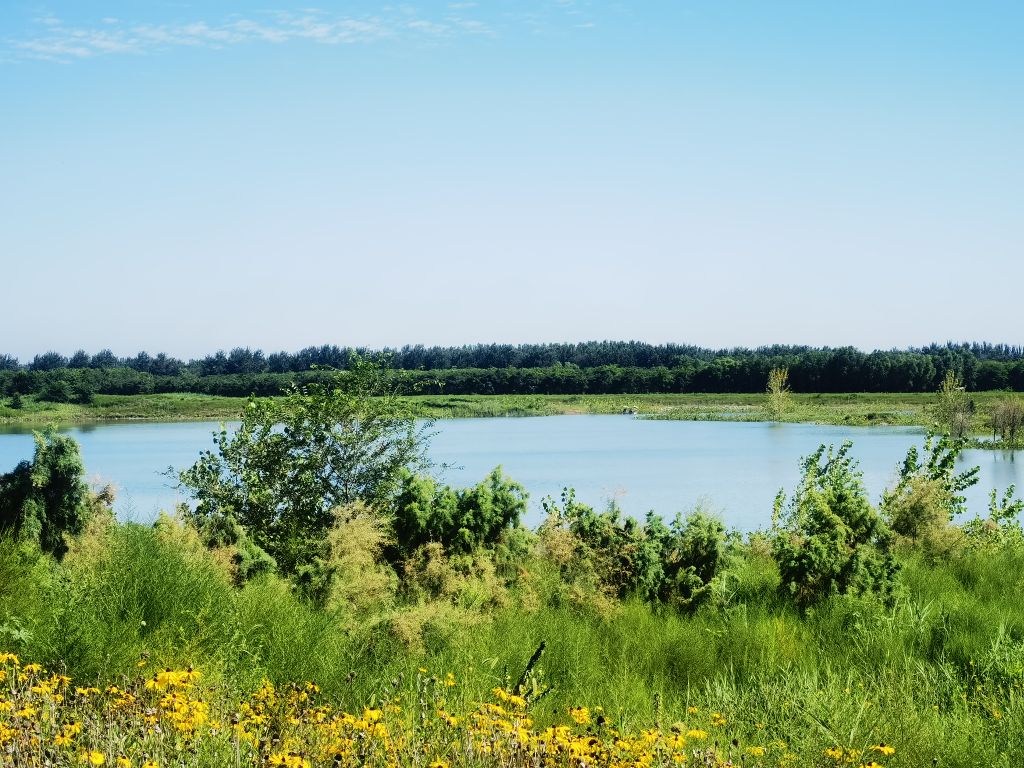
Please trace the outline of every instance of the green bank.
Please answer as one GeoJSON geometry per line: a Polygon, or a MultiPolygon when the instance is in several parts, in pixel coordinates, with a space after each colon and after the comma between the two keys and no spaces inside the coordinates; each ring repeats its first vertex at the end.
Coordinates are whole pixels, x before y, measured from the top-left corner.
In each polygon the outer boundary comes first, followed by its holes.
{"type": "MultiPolygon", "coordinates": [[[[420,395],[405,398],[421,417],[456,418],[582,414],[636,414],[648,418],[691,420],[760,421],[771,419],[764,394],[725,394],[683,393],[671,394],[601,395],[420,395]]],[[[7,403],[0,406],[0,423],[10,427],[36,428],[51,423],[62,425],[132,420],[235,420],[241,415],[247,398],[181,393],[134,395],[96,395],[90,404],[55,403],[24,397],[17,409],[7,403]]],[[[883,393],[817,394],[791,393],[789,406],[777,419],[783,421],[855,426],[892,425],[931,427],[940,422],[938,393],[883,393]]],[[[971,392],[970,432],[978,436],[990,435],[993,407],[1008,396],[1003,392],[971,392]]]]}

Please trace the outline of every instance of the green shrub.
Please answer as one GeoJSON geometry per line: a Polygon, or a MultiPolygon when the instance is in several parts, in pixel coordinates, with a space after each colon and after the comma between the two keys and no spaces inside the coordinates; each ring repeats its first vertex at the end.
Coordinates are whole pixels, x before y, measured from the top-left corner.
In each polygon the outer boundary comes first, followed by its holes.
{"type": "Polygon", "coordinates": [[[646,536],[642,526],[634,519],[623,515],[614,502],[601,512],[576,501],[573,489],[565,489],[559,505],[549,498],[542,501],[547,517],[541,528],[542,549],[559,567],[562,581],[590,590],[598,590],[605,594],[618,598],[636,594],[648,599],[658,595],[664,578],[664,571],[659,557],[658,542],[646,536]]]}
{"type": "Polygon", "coordinates": [[[779,565],[782,590],[803,609],[834,594],[874,594],[888,600],[894,591],[897,565],[890,551],[892,533],[868,500],[862,477],[849,453],[852,443],[846,441],[838,451],[823,445],[802,461],[802,479],[787,508],[783,491],[776,499],[775,519],[777,524],[772,550],[779,565]]]}
{"type": "Polygon", "coordinates": [[[398,579],[394,571],[383,557],[384,550],[392,540],[392,535],[386,524],[374,510],[359,501],[335,509],[335,522],[327,534],[321,554],[299,568],[295,579],[301,593],[316,605],[331,607],[355,618],[364,618],[374,612],[380,613],[392,607],[395,600],[398,579]]]}
{"type": "Polygon", "coordinates": [[[713,582],[723,562],[725,543],[725,529],[721,521],[703,512],[695,511],[686,516],[678,515],[668,525],[652,511],[643,524],[623,514],[614,503],[601,513],[577,501],[571,488],[563,492],[560,505],[549,499],[544,502],[548,517],[541,530],[541,541],[548,556],[558,563],[563,581],[599,591],[613,597],[637,596],[649,601],[660,601],[682,609],[694,609],[709,598],[713,582]]]}
{"type": "Polygon", "coordinates": [[[224,555],[230,560],[233,571],[233,580],[237,587],[258,576],[276,572],[277,566],[276,561],[250,538],[245,530],[231,514],[224,514],[205,516],[192,516],[187,506],[183,505],[178,507],[181,517],[194,527],[204,544],[212,551],[224,555]]]}
{"type": "Polygon", "coordinates": [[[1024,501],[1015,497],[1016,487],[1012,483],[1000,497],[994,488],[990,493],[988,516],[983,519],[978,516],[962,525],[968,543],[973,547],[990,549],[1004,547],[1024,550],[1024,529],[1021,524],[1020,516],[1024,509],[1024,501]]]}
{"type": "Polygon", "coordinates": [[[723,564],[726,539],[724,525],[718,518],[696,509],[685,517],[678,514],[668,526],[653,512],[648,514],[644,531],[645,537],[656,545],[657,558],[661,565],[661,577],[655,594],[662,602],[684,609],[693,609],[708,600],[712,593],[712,586],[723,564]]]}
{"type": "Polygon", "coordinates": [[[87,487],[84,481],[84,468],[77,443],[71,438],[49,430],[42,434],[35,433],[35,452],[32,461],[23,461],[11,472],[0,476],[0,530],[10,530],[21,539],[38,544],[42,550],[60,559],[68,549],[67,536],[81,533],[89,518],[90,507],[87,487]]]}
{"type": "Polygon", "coordinates": [[[526,510],[527,496],[523,488],[502,473],[501,467],[497,467],[480,483],[472,488],[456,489],[440,484],[431,477],[405,472],[393,508],[394,539],[387,551],[389,559],[397,563],[407,558],[422,545],[429,543],[442,543],[448,555],[469,554],[479,547],[491,547],[497,544],[504,533],[517,527],[521,516],[526,510]]]}
{"type": "Polygon", "coordinates": [[[896,486],[883,494],[881,509],[891,518],[895,515],[902,530],[896,532],[912,537],[933,523],[934,519],[945,514],[946,522],[952,521],[955,516],[966,512],[964,491],[978,482],[979,466],[957,473],[956,462],[968,441],[929,433],[925,440],[923,461],[916,446],[911,446],[900,468],[896,486]],[[918,497],[908,506],[905,499],[907,495],[918,497]],[[919,522],[913,519],[915,512],[923,517],[919,522]]]}

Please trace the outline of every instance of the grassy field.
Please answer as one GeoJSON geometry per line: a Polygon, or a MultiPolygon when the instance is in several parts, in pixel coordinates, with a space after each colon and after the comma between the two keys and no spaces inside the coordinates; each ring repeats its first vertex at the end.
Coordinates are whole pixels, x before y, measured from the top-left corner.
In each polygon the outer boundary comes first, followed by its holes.
{"type": "Polygon", "coordinates": [[[93,403],[86,405],[41,402],[25,397],[21,408],[15,409],[0,403],[0,424],[16,427],[38,427],[49,424],[68,425],[93,422],[133,420],[183,420],[236,419],[244,407],[245,399],[184,393],[142,395],[96,395],[93,403]]]}
{"type": "MultiPolygon", "coordinates": [[[[761,394],[685,394],[595,395],[467,396],[425,396],[412,398],[424,412],[434,417],[517,416],[568,414],[616,414],[630,411],[654,418],[688,420],[726,420],[757,421],[769,419],[764,410],[765,396],[761,394]]],[[[792,396],[793,408],[785,417],[786,421],[865,425],[871,424],[926,425],[931,419],[935,396],[930,394],[802,394],[792,396]]],[[[979,424],[984,421],[985,406],[996,393],[979,393],[977,397],[981,410],[979,424]]]]}
{"type": "Polygon", "coordinates": [[[408,595],[359,613],[350,603],[319,609],[301,601],[283,580],[271,577],[233,589],[220,562],[201,551],[181,530],[123,525],[87,536],[59,566],[0,541],[0,652],[8,650],[73,679],[63,700],[55,701],[41,670],[25,675],[0,663],[0,737],[30,753],[42,739],[53,762],[6,762],[0,750],[0,765],[78,765],[81,753],[101,752],[107,765],[123,754],[133,767],[153,758],[159,766],[321,765],[486,766],[679,765],[683,753],[689,765],[804,766],[1014,766],[1024,747],[1024,607],[1016,596],[1024,586],[1024,555],[1017,549],[961,554],[935,563],[910,554],[903,559],[902,594],[891,609],[870,600],[836,598],[803,615],[778,595],[778,571],[757,547],[736,547],[717,604],[691,616],[637,602],[602,602],[560,591],[557,578],[541,561],[525,562],[513,588],[485,588],[471,575],[455,591],[424,602],[408,595]],[[557,761],[536,763],[547,727],[566,727],[565,737],[608,746],[605,754],[559,754],[557,761]],[[379,715],[404,744],[398,755],[351,753],[352,746],[373,744],[373,733],[353,734],[379,715]],[[542,640],[547,649],[527,681],[528,714],[493,691],[511,690],[542,640]],[[196,671],[197,684],[179,689],[159,677],[166,668],[196,671]],[[83,723],[67,750],[55,746],[68,723],[83,723]],[[294,712],[303,691],[310,692],[310,704],[294,712]],[[74,687],[96,686],[96,694],[73,694],[74,687]],[[473,751],[481,743],[493,743],[494,753],[473,751]],[[534,752],[514,748],[513,734],[534,752]],[[280,762],[289,752],[300,756],[295,763],[280,762]],[[275,687],[271,705],[265,680],[275,687]]]}

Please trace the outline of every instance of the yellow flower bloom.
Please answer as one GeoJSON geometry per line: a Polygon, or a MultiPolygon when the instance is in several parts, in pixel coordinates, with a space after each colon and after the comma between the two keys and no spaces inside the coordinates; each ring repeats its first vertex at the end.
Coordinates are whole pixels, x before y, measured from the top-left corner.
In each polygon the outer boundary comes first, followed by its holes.
{"type": "Polygon", "coordinates": [[[571,718],[579,725],[588,725],[591,721],[589,709],[585,707],[570,707],[568,711],[571,718]]]}

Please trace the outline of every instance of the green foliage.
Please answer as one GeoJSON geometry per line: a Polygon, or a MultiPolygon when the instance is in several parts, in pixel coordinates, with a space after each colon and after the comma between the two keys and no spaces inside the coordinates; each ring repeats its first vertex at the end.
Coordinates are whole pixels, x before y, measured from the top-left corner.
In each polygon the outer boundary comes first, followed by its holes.
{"type": "Polygon", "coordinates": [[[38,639],[37,626],[41,606],[40,593],[51,585],[53,578],[50,558],[44,556],[36,544],[23,541],[6,531],[0,533],[0,646],[18,649],[27,646],[38,639]]]}
{"type": "Polygon", "coordinates": [[[963,530],[969,542],[975,547],[988,548],[1006,547],[1024,551],[1024,529],[1019,518],[1024,510],[1024,500],[1015,497],[1016,487],[1012,483],[1000,497],[994,488],[990,492],[988,516],[983,519],[979,515],[964,524],[963,530]]]}
{"type": "Polygon", "coordinates": [[[868,500],[862,477],[849,453],[852,443],[847,440],[838,451],[823,445],[801,462],[802,478],[787,508],[783,491],[776,499],[775,519],[777,523],[772,549],[779,566],[782,591],[804,609],[833,595],[872,594],[890,600],[894,590],[897,565],[890,551],[891,532],[868,500]]]}
{"type": "Polygon", "coordinates": [[[940,424],[951,438],[958,439],[965,437],[970,429],[971,421],[975,408],[975,402],[968,396],[966,388],[961,379],[953,370],[948,370],[939,390],[939,399],[936,409],[940,424]]]}
{"type": "Polygon", "coordinates": [[[96,391],[89,372],[60,369],[50,373],[38,394],[39,400],[56,403],[90,404],[96,391]]]}
{"type": "Polygon", "coordinates": [[[910,448],[901,466],[896,485],[882,494],[881,510],[892,531],[911,546],[916,547],[929,559],[948,557],[959,545],[962,532],[950,524],[958,514],[965,512],[966,498],[962,492],[978,482],[979,467],[957,472],[956,462],[966,443],[965,439],[954,439],[946,435],[939,436],[929,433],[925,440],[923,461],[916,446],[910,448]]]}
{"type": "Polygon", "coordinates": [[[772,368],[769,373],[767,388],[767,397],[766,410],[770,420],[778,421],[789,411],[792,405],[788,383],[789,370],[784,368],[772,368]]]}
{"type": "MultiPolygon", "coordinates": [[[[454,395],[592,395],[695,392],[722,393],[764,393],[766,371],[787,369],[790,383],[804,392],[935,392],[947,371],[959,371],[969,391],[1024,390],[1024,348],[985,344],[930,346],[926,348],[865,353],[852,348],[813,348],[776,345],[757,349],[712,350],[686,346],[603,341],[577,344],[523,345],[481,345],[453,348],[411,346],[389,352],[394,367],[408,384],[418,384],[424,393],[454,395]]],[[[187,362],[162,354],[117,358],[107,349],[91,357],[80,351],[70,358],[54,353],[39,355],[26,367],[10,356],[0,355],[0,389],[11,395],[13,384],[25,395],[76,396],[56,381],[85,387],[84,394],[121,395],[171,392],[240,397],[277,395],[288,388],[323,380],[321,368],[346,369],[353,350],[326,345],[289,354],[281,352],[265,355],[259,350],[237,348],[187,362]]],[[[757,409],[764,414],[763,397],[758,397],[757,409]]]]}
{"type": "Polygon", "coordinates": [[[480,483],[472,488],[456,489],[441,485],[428,476],[404,472],[393,507],[394,540],[388,551],[390,560],[397,562],[406,558],[421,545],[432,542],[442,544],[449,554],[468,554],[479,547],[493,547],[503,533],[518,526],[521,515],[526,511],[527,495],[522,487],[503,474],[501,467],[497,467],[480,483]]]}
{"type": "MultiPolygon", "coordinates": [[[[194,518],[194,526],[201,540],[210,549],[226,552],[233,567],[235,585],[241,585],[256,577],[276,571],[277,565],[273,558],[253,541],[233,516],[225,515],[213,515],[201,518],[194,518]]],[[[188,507],[181,509],[183,518],[189,518],[190,514],[188,507]]]]}
{"type": "Polygon", "coordinates": [[[1018,435],[1024,432],[1024,401],[1018,397],[1007,397],[1001,399],[993,405],[990,422],[994,435],[998,435],[1001,442],[1008,446],[1014,446],[1018,444],[1018,435]]]}
{"type": "Polygon", "coordinates": [[[255,545],[270,555],[284,573],[290,574],[319,554],[326,534],[334,520],[333,509],[360,500],[386,508],[394,498],[407,469],[425,466],[425,427],[418,425],[412,412],[385,379],[381,366],[373,362],[356,360],[350,370],[328,381],[293,388],[280,400],[250,398],[237,431],[230,432],[224,427],[214,435],[215,450],[202,453],[197,463],[179,475],[181,484],[197,500],[191,516],[199,527],[207,527],[214,518],[230,518],[242,526],[255,545]]]}
{"type": "Polygon", "coordinates": [[[653,512],[648,513],[644,530],[645,537],[656,544],[658,560],[661,564],[662,574],[655,596],[661,601],[681,609],[691,610],[708,601],[711,596],[714,583],[724,563],[726,539],[725,527],[721,520],[698,509],[685,516],[677,515],[668,526],[653,512]]]}
{"type": "Polygon", "coordinates": [[[601,513],[576,501],[573,490],[565,489],[559,505],[549,498],[543,502],[548,517],[540,532],[550,557],[559,563],[563,579],[583,584],[620,599],[632,595],[651,601],[658,601],[686,610],[693,610],[710,597],[712,585],[723,562],[725,546],[725,529],[721,521],[703,512],[695,511],[686,516],[678,515],[668,524],[651,511],[642,525],[630,517],[624,516],[614,503],[601,513]]]}
{"type": "Polygon", "coordinates": [[[218,690],[252,692],[264,677],[277,682],[312,680],[322,687],[323,704],[349,709],[402,696],[402,706],[413,718],[426,680],[455,706],[484,700],[489,689],[501,685],[528,698],[531,715],[541,727],[564,720],[567,706],[602,706],[612,724],[641,728],[660,715],[662,722],[704,728],[710,713],[722,713],[728,724],[709,730],[709,741],[757,743],[819,761],[824,749],[841,745],[864,750],[883,742],[897,748],[885,766],[907,768],[938,759],[944,766],[1014,765],[1024,736],[1018,693],[1024,682],[1024,546],[967,549],[947,560],[929,561],[908,550],[900,554],[906,591],[893,605],[884,605],[873,596],[836,595],[801,613],[777,592],[778,575],[758,536],[746,545],[732,544],[717,576],[732,590],[729,601],[687,614],[626,598],[607,614],[530,598],[529,585],[544,563],[531,560],[522,590],[509,590],[503,603],[471,603],[474,578],[461,573],[462,566],[425,553],[416,576],[443,579],[436,599],[418,590],[415,605],[406,605],[407,592],[358,593],[358,572],[378,557],[359,559],[360,549],[378,546],[381,531],[373,526],[360,533],[347,526],[368,521],[367,512],[351,509],[338,515],[329,534],[345,546],[330,556],[352,575],[338,601],[314,607],[284,580],[270,574],[234,589],[217,552],[208,550],[186,527],[166,519],[153,529],[124,523],[89,527],[60,564],[21,542],[0,539],[0,640],[6,648],[70,674],[77,684],[118,684],[145,657],[147,670],[195,665],[218,690]],[[544,641],[544,655],[517,679],[529,653],[544,641]],[[457,685],[446,687],[447,671],[455,673],[457,685]]]}
{"type": "Polygon", "coordinates": [[[989,506],[989,518],[1002,525],[1006,524],[1015,525],[1019,528],[1020,524],[1019,518],[1024,509],[1024,500],[1015,497],[1016,486],[1012,484],[1006,489],[1001,499],[994,488],[990,493],[989,506]]]}
{"type": "Polygon", "coordinates": [[[966,511],[964,491],[977,483],[980,470],[977,466],[961,472],[956,472],[956,462],[966,445],[966,439],[928,433],[925,439],[923,461],[916,446],[911,446],[900,468],[898,480],[894,488],[885,492],[882,499],[882,508],[891,518],[890,523],[900,518],[896,525],[907,530],[896,530],[901,534],[913,536],[913,530],[919,526],[912,518],[914,513],[906,505],[906,498],[913,491],[919,491],[926,484],[934,489],[933,496],[937,511],[919,510],[919,515],[923,518],[945,515],[946,522],[952,521],[954,517],[966,511]]]}
{"type": "Polygon", "coordinates": [[[215,653],[228,643],[232,587],[226,572],[189,529],[166,517],[150,528],[132,524],[113,524],[86,534],[67,555],[47,598],[52,605],[52,625],[46,640],[48,657],[56,657],[88,674],[117,675],[132,671],[141,656],[215,653]]]}
{"type": "Polygon", "coordinates": [[[0,476],[0,529],[10,529],[21,539],[38,544],[41,549],[59,558],[67,551],[67,537],[81,533],[89,518],[88,489],[84,481],[84,469],[77,443],[72,438],[50,431],[35,434],[35,451],[32,461],[23,461],[11,472],[0,476]]]}
{"type": "Polygon", "coordinates": [[[618,506],[612,503],[603,511],[597,512],[590,506],[577,502],[572,488],[562,491],[560,504],[549,497],[542,502],[547,518],[540,531],[550,558],[559,564],[563,581],[584,584],[586,589],[597,589],[606,594],[619,598],[632,594],[638,594],[646,598],[657,594],[664,578],[663,567],[658,557],[657,542],[648,539],[635,519],[623,515],[618,506]]]}

